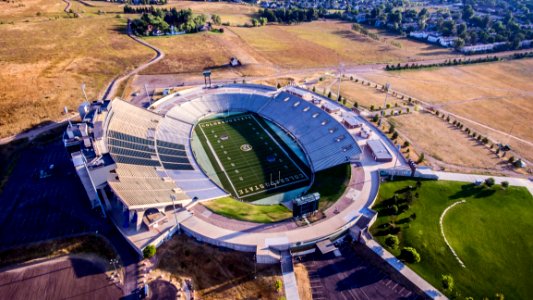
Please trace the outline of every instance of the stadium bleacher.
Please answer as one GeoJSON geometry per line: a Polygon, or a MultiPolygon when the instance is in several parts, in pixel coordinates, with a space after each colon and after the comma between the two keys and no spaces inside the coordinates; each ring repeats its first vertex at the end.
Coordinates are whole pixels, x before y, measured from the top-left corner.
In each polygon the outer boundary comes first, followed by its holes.
{"type": "Polygon", "coordinates": [[[120,100],[113,101],[111,111],[106,130],[106,139],[109,152],[117,163],[118,180],[109,184],[116,192],[132,203],[142,204],[164,202],[178,191],[177,199],[209,199],[223,196],[227,194],[205,174],[195,160],[191,148],[191,136],[194,125],[198,120],[216,113],[232,111],[247,111],[256,113],[281,127],[298,141],[308,158],[312,170],[316,172],[344,163],[361,154],[360,149],[348,131],[329,114],[315,105],[293,94],[262,86],[257,87],[249,85],[232,85],[215,89],[193,89],[184,91],[157,102],[147,110],[140,108],[120,100]]]}

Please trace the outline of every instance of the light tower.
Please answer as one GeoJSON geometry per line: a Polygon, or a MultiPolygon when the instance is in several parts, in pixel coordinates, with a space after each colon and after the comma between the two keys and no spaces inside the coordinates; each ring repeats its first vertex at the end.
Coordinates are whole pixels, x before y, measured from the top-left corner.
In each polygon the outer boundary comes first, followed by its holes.
{"type": "Polygon", "coordinates": [[[206,88],[210,88],[211,86],[211,70],[205,70],[204,72],[203,70],[204,82],[204,87],[206,88]]]}

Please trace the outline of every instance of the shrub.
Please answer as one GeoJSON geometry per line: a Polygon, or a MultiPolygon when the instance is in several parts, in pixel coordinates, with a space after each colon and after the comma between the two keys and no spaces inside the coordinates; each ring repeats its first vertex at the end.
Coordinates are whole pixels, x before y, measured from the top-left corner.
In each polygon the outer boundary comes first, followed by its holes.
{"type": "Polygon", "coordinates": [[[374,105],[371,105],[370,108],[371,111],[374,111],[375,108],[374,105]]]}
{"type": "Polygon", "coordinates": [[[377,114],[375,114],[372,120],[374,122],[378,122],[379,118],[379,115],[377,114]]]}
{"type": "Polygon", "coordinates": [[[397,249],[399,245],[399,240],[397,236],[390,234],[388,235],[387,235],[385,239],[385,243],[389,248],[393,249],[397,249]]]}
{"type": "Polygon", "coordinates": [[[330,98],[332,97],[332,95],[331,91],[329,91],[327,97],[330,98]]]}
{"type": "Polygon", "coordinates": [[[278,89],[281,88],[281,84],[279,83],[277,83],[277,87],[278,89]]]}
{"type": "Polygon", "coordinates": [[[416,220],[416,213],[412,213],[409,217],[411,220],[412,221],[416,220]]]}
{"type": "Polygon", "coordinates": [[[449,275],[442,275],[441,278],[442,285],[445,291],[450,292],[453,290],[454,286],[454,280],[452,276],[448,274],[449,275]]]}
{"type": "Polygon", "coordinates": [[[419,254],[415,248],[411,247],[403,247],[401,251],[400,258],[409,263],[417,263],[421,261],[421,258],[419,254]]]}
{"type": "Polygon", "coordinates": [[[509,186],[509,182],[507,181],[502,181],[501,186],[504,188],[508,188],[509,186]]]}
{"type": "Polygon", "coordinates": [[[394,131],[391,138],[393,139],[391,140],[394,140],[398,138],[398,133],[395,131],[394,131]]]}
{"type": "Polygon", "coordinates": [[[417,163],[421,163],[423,162],[425,158],[424,153],[421,153],[418,160],[417,159],[417,163]]]}
{"type": "Polygon", "coordinates": [[[487,187],[492,187],[495,183],[495,182],[494,178],[490,177],[485,180],[485,185],[489,186],[487,187]]]}
{"type": "Polygon", "coordinates": [[[276,291],[279,292],[280,292],[282,287],[282,283],[281,280],[277,279],[279,280],[276,280],[275,285],[276,291]]]}
{"type": "Polygon", "coordinates": [[[316,92],[316,88],[317,87],[313,86],[312,91],[315,92],[316,92]]]}
{"type": "Polygon", "coordinates": [[[358,108],[358,103],[356,100],[353,104],[354,107],[357,108],[358,108]]]}
{"type": "Polygon", "coordinates": [[[403,147],[409,147],[410,145],[411,144],[407,141],[405,141],[403,145],[403,147]]]}
{"type": "Polygon", "coordinates": [[[508,162],[512,164],[512,162],[513,164],[515,159],[514,156],[511,156],[510,158],[509,156],[508,162]]]}
{"type": "Polygon", "coordinates": [[[149,245],[143,249],[143,257],[145,258],[149,258],[153,257],[156,253],[156,249],[154,245],[149,245]]]}

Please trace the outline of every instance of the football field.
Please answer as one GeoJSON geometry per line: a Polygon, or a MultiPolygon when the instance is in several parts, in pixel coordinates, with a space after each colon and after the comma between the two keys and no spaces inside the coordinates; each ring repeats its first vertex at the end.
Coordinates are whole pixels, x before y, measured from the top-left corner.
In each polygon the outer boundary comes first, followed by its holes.
{"type": "Polygon", "coordinates": [[[262,194],[269,194],[303,186],[309,182],[309,176],[294,156],[289,148],[279,142],[266,123],[253,114],[239,114],[226,117],[222,117],[201,121],[196,128],[197,134],[205,146],[205,150],[224,188],[234,196],[241,199],[262,194]]]}

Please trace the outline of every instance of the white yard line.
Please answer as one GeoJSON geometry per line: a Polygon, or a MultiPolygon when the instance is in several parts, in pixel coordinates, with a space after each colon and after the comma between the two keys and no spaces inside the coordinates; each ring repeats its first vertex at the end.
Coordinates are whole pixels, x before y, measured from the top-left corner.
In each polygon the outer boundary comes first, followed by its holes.
{"type": "Polygon", "coordinates": [[[237,191],[234,186],[222,164],[217,155],[214,149],[206,135],[200,123],[199,125],[201,130],[211,151],[215,158],[222,171],[223,171],[226,176],[236,195],[237,195],[237,191]]]}

